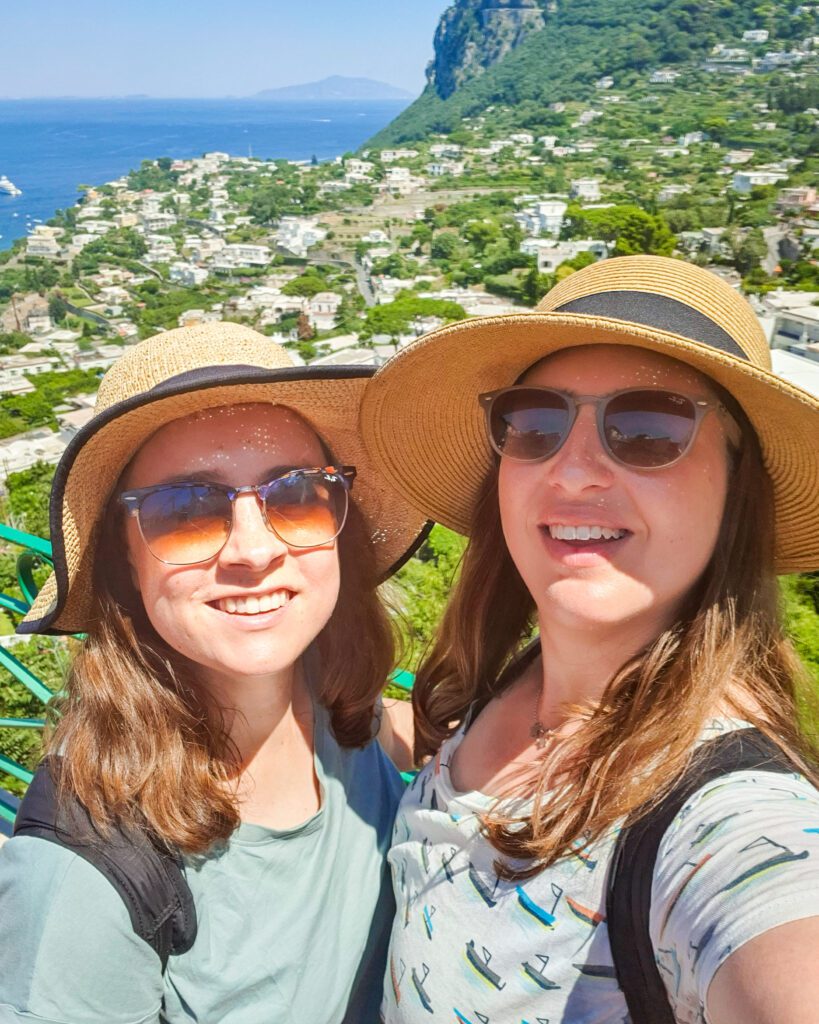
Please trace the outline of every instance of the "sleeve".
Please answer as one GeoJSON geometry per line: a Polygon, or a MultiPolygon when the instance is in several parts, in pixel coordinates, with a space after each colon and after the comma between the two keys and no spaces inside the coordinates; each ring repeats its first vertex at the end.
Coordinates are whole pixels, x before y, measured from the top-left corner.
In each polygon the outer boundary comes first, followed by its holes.
{"type": "Polygon", "coordinates": [[[707,990],[717,970],[733,951],[753,938],[779,925],[819,914],[819,792],[802,777],[759,771],[733,773],[702,788],[689,800],[665,834],[659,850],[653,879],[650,927],[656,959],[678,1021],[685,1023],[706,1021],[707,990]]]}
{"type": "Polygon", "coordinates": [[[163,989],[161,962],[152,948],[134,933],[127,910],[116,890],[96,868],[72,852],[40,838],[20,836],[7,841],[0,850],[0,948],[3,952],[0,973],[0,1024],[44,1021],[50,1024],[157,1024],[163,989]]]}

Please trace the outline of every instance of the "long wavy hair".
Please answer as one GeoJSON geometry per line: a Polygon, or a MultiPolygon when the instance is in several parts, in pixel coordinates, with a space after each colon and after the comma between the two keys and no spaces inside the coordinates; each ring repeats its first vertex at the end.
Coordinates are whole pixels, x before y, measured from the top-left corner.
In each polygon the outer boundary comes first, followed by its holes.
{"type": "MultiPolygon", "coordinates": [[[[803,701],[818,703],[808,677],[783,629],[773,547],[775,517],[772,488],[754,430],[733,398],[716,388],[741,428],[740,444],[729,444],[732,466],[731,482],[714,554],[676,621],[615,674],[598,702],[571,710],[581,718],[579,730],[552,746],[522,780],[514,795],[531,796],[531,812],[522,818],[504,815],[502,800],[484,820],[484,833],[500,854],[496,866],[503,878],[529,878],[577,847],[597,841],[622,819],[636,819],[661,800],[685,770],[704,726],[717,703],[758,728],[787,752],[796,767],[818,784],[815,740],[799,728],[799,708],[803,701]]],[[[433,754],[445,738],[453,733],[473,704],[480,708],[517,678],[516,659],[535,622],[535,605],[506,548],[500,521],[496,468],[484,479],[460,573],[437,636],[414,685],[417,759],[433,754]]]]}
{"type": "MultiPolygon", "coordinates": [[[[148,829],[156,839],[185,854],[204,853],[214,842],[228,838],[241,821],[235,787],[241,765],[227,733],[222,709],[214,706],[195,678],[195,668],[165,643],[152,626],[130,577],[123,550],[122,518],[111,501],[103,519],[94,570],[95,613],[87,637],[70,668],[64,693],[55,703],[48,742],[61,793],[72,792],[87,809],[97,828],[104,833],[115,823],[126,828],[148,829]]],[[[353,501],[339,541],[340,593],[332,616],[316,640],[321,662],[316,688],[317,700],[328,709],[335,738],[344,747],[363,747],[372,737],[375,705],[394,664],[393,627],[378,594],[375,555],[362,514],[353,501]]]]}

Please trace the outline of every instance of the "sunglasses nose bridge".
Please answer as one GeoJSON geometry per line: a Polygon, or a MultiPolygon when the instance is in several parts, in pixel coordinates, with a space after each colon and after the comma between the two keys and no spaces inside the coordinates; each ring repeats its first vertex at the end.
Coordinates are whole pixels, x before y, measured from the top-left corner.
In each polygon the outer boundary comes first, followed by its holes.
{"type": "Polygon", "coordinates": [[[232,514],[229,534],[218,556],[222,561],[241,562],[256,565],[266,565],[283,551],[287,551],[287,546],[273,528],[266,513],[264,498],[258,485],[247,485],[232,489],[229,493],[232,514]]]}

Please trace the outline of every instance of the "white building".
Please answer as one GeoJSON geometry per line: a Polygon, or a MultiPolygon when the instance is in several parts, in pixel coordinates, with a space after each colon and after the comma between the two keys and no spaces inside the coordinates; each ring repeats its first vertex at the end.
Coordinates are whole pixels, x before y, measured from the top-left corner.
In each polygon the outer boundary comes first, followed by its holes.
{"type": "Polygon", "coordinates": [[[60,255],[59,237],[62,233],[62,229],[45,225],[39,225],[34,227],[27,239],[26,255],[53,259],[60,255]]]}
{"type": "Polygon", "coordinates": [[[449,157],[456,158],[460,156],[462,148],[459,144],[449,143],[440,143],[429,146],[429,153],[431,157],[438,159],[449,157]]]}
{"type": "Polygon", "coordinates": [[[179,262],[171,265],[169,269],[169,277],[171,281],[177,282],[186,287],[197,287],[205,282],[209,276],[207,270],[189,263],[179,262]]]}
{"type": "Polygon", "coordinates": [[[600,187],[598,179],[584,178],[571,181],[571,195],[586,202],[597,202],[601,197],[600,187]]]}
{"type": "Polygon", "coordinates": [[[308,250],[326,238],[327,231],[319,227],[317,221],[313,219],[290,216],[285,216],[281,220],[275,236],[277,244],[298,256],[305,256],[308,250]]]}
{"type": "Polygon", "coordinates": [[[680,185],[670,184],[661,188],[657,196],[658,202],[666,202],[679,196],[691,192],[691,186],[686,184],[680,185]]]}
{"type": "Polygon", "coordinates": [[[758,29],[756,30],[748,30],[743,33],[742,40],[743,42],[756,43],[764,43],[768,41],[770,31],[762,29],[758,29]]]}
{"type": "Polygon", "coordinates": [[[391,163],[400,160],[408,160],[416,158],[419,155],[417,150],[411,149],[397,149],[393,150],[385,150],[380,153],[382,163],[391,163]]]}
{"type": "Polygon", "coordinates": [[[37,430],[16,438],[0,442],[0,481],[4,482],[10,473],[19,472],[30,468],[38,462],[43,462],[53,465],[59,461],[66,447],[66,443],[56,434],[46,430],[37,430]]]}
{"type": "Polygon", "coordinates": [[[269,246],[247,243],[233,243],[225,245],[220,257],[228,259],[235,267],[263,267],[270,263],[272,258],[269,246]]]}
{"type": "Polygon", "coordinates": [[[788,174],[782,171],[753,170],[734,173],[732,184],[732,188],[739,193],[750,193],[753,188],[773,185],[788,179],[788,174]]]}
{"type": "Polygon", "coordinates": [[[318,293],[308,302],[307,314],[311,325],[315,330],[330,330],[334,327],[339,308],[342,302],[342,296],[336,292],[327,291],[318,293]]]}
{"type": "Polygon", "coordinates": [[[432,177],[440,177],[448,175],[455,177],[463,176],[465,165],[463,161],[443,160],[439,162],[432,162],[426,165],[425,170],[432,177]]]}
{"type": "Polygon", "coordinates": [[[541,247],[537,252],[537,264],[539,273],[554,273],[561,264],[576,257],[582,252],[591,252],[598,260],[608,258],[608,246],[604,241],[595,239],[576,239],[562,242],[553,242],[548,246],[541,247]]]}
{"type": "Polygon", "coordinates": [[[384,185],[384,189],[394,195],[403,196],[411,194],[419,190],[425,183],[425,179],[421,177],[412,175],[410,169],[405,167],[391,167],[386,170],[384,185]]]}
{"type": "Polygon", "coordinates": [[[655,70],[649,78],[650,84],[673,84],[680,76],[680,72],[669,69],[655,70]]]}

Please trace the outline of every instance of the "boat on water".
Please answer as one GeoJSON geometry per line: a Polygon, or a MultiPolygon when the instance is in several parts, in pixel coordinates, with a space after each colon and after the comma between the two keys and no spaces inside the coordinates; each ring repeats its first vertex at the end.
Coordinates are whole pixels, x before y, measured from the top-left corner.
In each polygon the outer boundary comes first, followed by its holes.
{"type": "Polygon", "coordinates": [[[0,178],[0,192],[4,192],[13,196],[22,195],[22,190],[20,189],[3,174],[0,178]]]}

